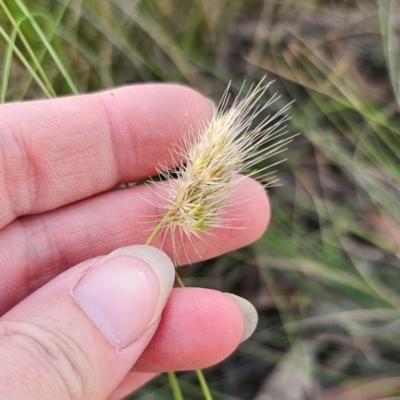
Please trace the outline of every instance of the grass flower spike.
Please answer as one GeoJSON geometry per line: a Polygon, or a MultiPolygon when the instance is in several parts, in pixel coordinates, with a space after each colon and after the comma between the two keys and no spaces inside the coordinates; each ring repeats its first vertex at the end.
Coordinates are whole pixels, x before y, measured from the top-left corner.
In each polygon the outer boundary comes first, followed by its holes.
{"type": "MultiPolygon", "coordinates": [[[[192,140],[187,140],[183,146],[175,146],[171,151],[173,158],[186,161],[175,171],[170,171],[166,168],[162,168],[158,175],[171,183],[167,188],[167,207],[163,203],[160,207],[167,208],[166,213],[151,234],[146,244],[150,244],[159,231],[165,227],[172,232],[173,241],[175,228],[180,228],[180,233],[185,233],[190,240],[191,235],[199,236],[214,227],[226,226],[223,216],[223,206],[227,203],[229,191],[241,181],[236,175],[243,173],[248,176],[253,176],[265,182],[265,186],[271,186],[277,181],[268,170],[278,163],[256,170],[252,168],[272,156],[285,150],[292,137],[285,137],[288,105],[275,115],[262,118],[261,113],[279,98],[275,93],[266,104],[261,106],[259,101],[271,84],[263,85],[264,78],[256,87],[252,86],[248,94],[241,100],[236,99],[229,108],[229,86],[226,90],[211,122],[206,126],[194,130],[192,140]],[[257,126],[255,124],[260,117],[261,121],[257,126]]],[[[176,376],[172,371],[167,374],[176,400],[183,399],[176,376]]],[[[201,370],[196,371],[205,399],[213,400],[201,370]]],[[[177,272],[176,278],[180,286],[185,286],[177,272]]]]}
{"type": "Polygon", "coordinates": [[[256,121],[269,106],[278,99],[276,93],[264,106],[259,104],[260,99],[266,92],[270,84],[263,85],[264,78],[256,87],[252,86],[248,94],[241,100],[236,99],[228,108],[229,97],[228,86],[210,123],[201,129],[201,135],[196,134],[196,140],[187,140],[183,147],[176,147],[171,150],[173,154],[186,161],[176,172],[161,171],[159,175],[171,182],[167,190],[167,212],[153,233],[150,241],[161,228],[166,227],[173,230],[178,227],[187,235],[198,235],[215,227],[227,226],[222,214],[222,207],[226,204],[229,190],[241,180],[234,176],[241,173],[263,180],[266,186],[271,186],[277,181],[268,170],[276,164],[270,165],[260,170],[256,170],[252,168],[262,161],[285,150],[292,137],[286,137],[285,124],[288,118],[285,114],[290,105],[286,106],[278,114],[265,116],[258,125],[254,126],[256,121]]]}

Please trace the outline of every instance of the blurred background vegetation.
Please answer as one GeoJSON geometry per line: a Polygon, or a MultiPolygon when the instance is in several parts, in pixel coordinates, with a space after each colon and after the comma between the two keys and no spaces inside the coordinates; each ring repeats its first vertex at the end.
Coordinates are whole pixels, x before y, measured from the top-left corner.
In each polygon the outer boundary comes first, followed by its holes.
{"type": "MultiPolygon", "coordinates": [[[[1,101],[14,101],[88,92],[130,83],[154,81],[179,82],[194,87],[217,102],[230,80],[235,94],[243,82],[256,82],[266,74],[269,80],[275,80],[270,93],[279,92],[282,98],[273,105],[275,111],[295,98],[288,127],[291,133],[301,132],[287,152],[279,173],[282,186],[269,190],[274,215],[268,232],[254,245],[217,259],[186,267],[182,273],[187,283],[235,293],[249,299],[258,309],[260,320],[256,333],[224,362],[205,371],[215,399],[302,400],[359,400],[400,399],[400,112],[400,0],[347,0],[54,0],[0,0],[1,101]]],[[[172,397],[166,377],[162,376],[130,397],[134,399],[167,399],[172,397]]],[[[183,372],[178,374],[186,399],[202,399],[194,372],[183,372]]]]}

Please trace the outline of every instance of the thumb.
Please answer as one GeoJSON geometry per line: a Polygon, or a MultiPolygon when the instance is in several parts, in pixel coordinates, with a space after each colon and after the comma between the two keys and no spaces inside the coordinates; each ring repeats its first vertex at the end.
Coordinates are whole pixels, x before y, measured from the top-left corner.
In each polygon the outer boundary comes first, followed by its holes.
{"type": "Polygon", "coordinates": [[[106,256],[86,261],[60,275],[19,304],[0,319],[0,386],[2,390],[1,399],[20,399],[24,398],[45,400],[50,399],[105,399],[126,375],[145,348],[155,332],[174,282],[174,268],[170,259],[158,249],[148,246],[132,246],[119,249],[106,256]]]}

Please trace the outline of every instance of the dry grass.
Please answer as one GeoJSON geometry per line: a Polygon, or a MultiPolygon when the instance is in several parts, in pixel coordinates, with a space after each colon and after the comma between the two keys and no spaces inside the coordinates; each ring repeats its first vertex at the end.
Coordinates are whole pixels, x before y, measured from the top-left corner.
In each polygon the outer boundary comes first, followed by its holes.
{"type": "MultiPolygon", "coordinates": [[[[303,133],[286,155],[288,159],[280,168],[279,177],[284,186],[270,190],[273,218],[269,231],[260,241],[251,247],[200,265],[188,267],[186,274],[189,283],[237,293],[250,299],[259,309],[260,323],[255,335],[224,363],[206,372],[215,399],[252,399],[263,386],[263,396],[287,399],[286,385],[271,385],[270,376],[279,383],[286,376],[295,376],[298,387],[294,399],[332,399],[335,393],[341,398],[367,381],[385,382],[400,375],[399,315],[400,311],[400,238],[399,87],[399,51],[400,3],[394,0],[377,2],[371,0],[323,1],[200,0],[189,2],[178,0],[150,0],[145,2],[77,0],[59,2],[40,0],[29,6],[54,52],[53,56],[35,28],[13,1],[9,0],[8,5],[38,60],[49,84],[18,37],[15,44],[22,57],[12,58],[7,91],[7,101],[51,95],[52,88],[58,95],[97,90],[111,86],[144,81],[185,82],[218,101],[231,79],[231,91],[237,95],[243,80],[258,81],[267,73],[282,97],[270,107],[270,112],[276,112],[295,98],[289,130],[303,133]],[[22,61],[24,56],[36,78],[32,78],[22,61]]],[[[139,399],[164,399],[170,396],[166,380],[162,377],[131,397],[139,399]]],[[[187,398],[201,398],[194,373],[182,373],[180,379],[187,398]]],[[[399,395],[397,386],[393,385],[390,393],[358,390],[357,399],[375,399],[399,395]]],[[[13,27],[4,15],[0,13],[0,24],[12,44],[13,27]]],[[[264,168],[278,159],[273,158],[267,162],[260,160],[257,167],[264,168]]],[[[7,44],[3,40],[1,52],[7,54],[7,44]]],[[[260,101],[268,102],[268,95],[260,101]]]]}

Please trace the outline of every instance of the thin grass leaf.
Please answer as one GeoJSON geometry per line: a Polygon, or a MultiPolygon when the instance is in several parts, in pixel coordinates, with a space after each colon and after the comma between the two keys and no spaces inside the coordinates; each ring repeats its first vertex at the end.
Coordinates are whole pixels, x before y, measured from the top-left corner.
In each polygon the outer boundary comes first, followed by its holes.
{"type": "MultiPolygon", "coordinates": [[[[125,56],[135,67],[143,80],[149,79],[147,74],[143,76],[142,67],[144,66],[153,74],[158,78],[162,80],[164,79],[163,72],[156,64],[150,61],[150,57],[141,51],[139,47],[135,45],[135,44],[127,34],[128,30],[122,26],[116,24],[111,26],[108,25],[98,14],[98,8],[91,6],[87,3],[85,6],[85,12],[81,17],[84,19],[95,28],[125,56]]],[[[121,15],[117,15],[118,19],[120,19],[121,15]]]]}
{"type": "MultiPolygon", "coordinates": [[[[18,31],[17,29],[13,29],[13,30],[8,47],[7,53],[5,58],[3,74],[1,94],[0,97],[0,103],[2,104],[6,102],[6,99],[9,79],[11,64],[12,57],[14,50],[15,46],[15,42],[18,31]]],[[[18,26],[19,28],[20,23],[19,21],[18,26]]]]}
{"type": "Polygon", "coordinates": [[[13,26],[17,31],[19,36],[37,69],[42,77],[43,81],[47,87],[49,92],[51,93],[51,97],[56,97],[56,93],[36,56],[33,50],[25,36],[9,10],[3,0],[0,0],[0,5],[5,13],[7,17],[13,26]]]}
{"type": "Polygon", "coordinates": [[[388,0],[384,1],[379,1],[378,4],[382,38],[384,51],[389,71],[389,74],[392,86],[398,105],[400,105],[400,60],[399,53],[400,37],[398,33],[399,26],[398,22],[400,1],[398,0],[388,0]]]}
{"type": "MultiPolygon", "coordinates": [[[[53,19],[54,23],[54,28],[49,35],[48,39],[49,43],[55,36],[56,32],[58,28],[61,23],[62,18],[64,17],[65,13],[68,8],[70,1],[71,0],[68,0],[63,3],[61,8],[57,14],[53,19]]],[[[24,98],[27,91],[31,83],[32,75],[29,75],[28,79],[21,85],[22,87],[21,93],[20,95],[20,99],[24,98]]],[[[46,53],[46,47],[42,48],[44,49],[39,50],[37,55],[37,59],[41,62],[43,58],[46,53]]],[[[41,14],[42,17],[47,18],[48,16],[41,14]]]]}
{"type": "MultiPolygon", "coordinates": [[[[14,46],[14,52],[23,64],[28,71],[32,76],[35,81],[42,90],[46,96],[46,97],[51,98],[53,97],[44,83],[32,67],[21,51],[19,50],[17,46],[14,46]]],[[[1,26],[0,27],[0,35],[4,38],[6,42],[7,42],[9,46],[11,42],[11,37],[7,34],[1,26]]]]}
{"type": "Polygon", "coordinates": [[[29,11],[21,0],[15,0],[15,2],[26,17],[29,21],[39,37],[56,64],[60,72],[63,76],[65,80],[70,88],[73,94],[80,94],[66,68],[46,36],[43,31],[38,24],[33,16],[29,11]]]}

